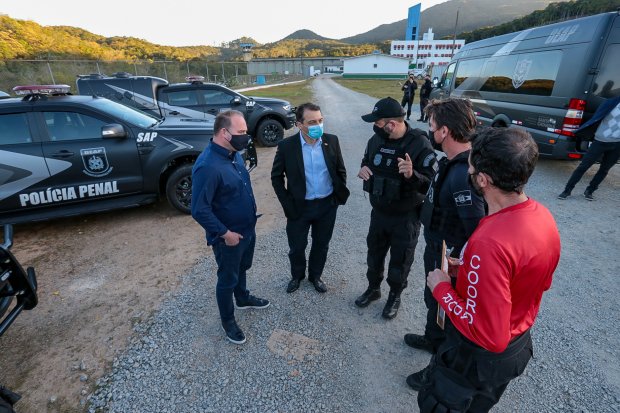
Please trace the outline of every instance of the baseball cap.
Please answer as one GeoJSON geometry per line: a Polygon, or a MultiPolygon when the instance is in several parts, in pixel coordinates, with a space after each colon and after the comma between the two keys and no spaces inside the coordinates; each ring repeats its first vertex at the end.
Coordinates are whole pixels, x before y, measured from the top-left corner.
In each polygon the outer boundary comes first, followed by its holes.
{"type": "Polygon", "coordinates": [[[361,116],[362,119],[366,122],[374,122],[380,119],[387,118],[395,118],[400,117],[405,115],[405,112],[399,102],[389,96],[378,101],[375,105],[373,109],[372,113],[361,116]]]}

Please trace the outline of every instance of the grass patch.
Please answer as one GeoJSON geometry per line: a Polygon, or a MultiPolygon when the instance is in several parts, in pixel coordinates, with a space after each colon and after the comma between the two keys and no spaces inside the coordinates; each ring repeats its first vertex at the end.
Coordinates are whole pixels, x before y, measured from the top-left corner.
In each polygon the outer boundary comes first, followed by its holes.
{"type": "MultiPolygon", "coordinates": [[[[405,77],[401,80],[397,80],[393,79],[389,80],[377,79],[344,79],[339,77],[331,78],[341,85],[351,90],[371,96],[379,99],[390,96],[400,102],[403,96],[403,92],[401,90],[402,84],[406,81],[405,77]]],[[[418,83],[418,89],[416,92],[414,100],[414,107],[419,104],[419,93],[420,83],[418,83]]]]}
{"type": "Polygon", "coordinates": [[[247,96],[265,97],[281,99],[289,101],[294,107],[304,103],[313,101],[313,97],[311,85],[312,80],[308,80],[304,82],[287,85],[277,86],[261,89],[252,90],[241,92],[239,92],[247,96]]]}

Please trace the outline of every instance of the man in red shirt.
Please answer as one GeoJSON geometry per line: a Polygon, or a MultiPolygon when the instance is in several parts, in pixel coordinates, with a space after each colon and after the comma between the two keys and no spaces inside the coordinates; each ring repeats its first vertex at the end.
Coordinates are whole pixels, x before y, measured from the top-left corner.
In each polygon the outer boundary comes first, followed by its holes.
{"type": "Polygon", "coordinates": [[[530,331],[539,309],[543,292],[549,289],[560,257],[560,237],[554,220],[547,208],[525,195],[524,187],[533,171],[538,157],[537,145],[526,131],[516,128],[493,128],[481,132],[473,138],[469,162],[469,173],[474,189],[481,192],[488,205],[489,213],[479,224],[462,251],[455,289],[451,284],[449,275],[437,269],[429,273],[427,283],[434,297],[446,312],[446,339],[431,360],[427,377],[418,395],[418,402],[421,412],[488,412],[499,400],[509,382],[523,372],[533,353],[530,331]]]}

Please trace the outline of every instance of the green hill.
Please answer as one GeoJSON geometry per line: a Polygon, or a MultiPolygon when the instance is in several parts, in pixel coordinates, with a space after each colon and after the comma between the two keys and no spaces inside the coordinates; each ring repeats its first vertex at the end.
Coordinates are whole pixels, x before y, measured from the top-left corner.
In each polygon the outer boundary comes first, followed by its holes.
{"type": "MultiPolygon", "coordinates": [[[[470,31],[482,27],[492,26],[513,20],[528,14],[535,10],[543,9],[549,4],[558,0],[521,0],[517,1],[495,0],[451,0],[429,8],[423,11],[420,16],[421,26],[420,33],[428,32],[428,27],[432,27],[436,39],[453,35],[457,10],[460,10],[457,32],[470,31]]],[[[381,25],[365,33],[341,39],[341,41],[354,44],[383,42],[390,40],[404,40],[407,24],[407,18],[393,23],[381,25]]],[[[403,16],[408,12],[403,9],[403,16]]]]}
{"type": "Polygon", "coordinates": [[[503,34],[524,30],[528,28],[544,25],[553,22],[613,11],[617,10],[620,6],[620,0],[577,0],[558,3],[551,3],[543,10],[539,10],[520,18],[497,26],[480,28],[469,32],[460,33],[457,37],[460,39],[465,39],[467,43],[503,34]]]}
{"type": "Polygon", "coordinates": [[[138,38],[128,37],[106,37],[94,34],[79,28],[64,26],[43,26],[31,21],[13,19],[5,15],[0,15],[0,59],[66,59],[71,58],[103,60],[161,59],[186,60],[197,58],[202,59],[219,55],[219,48],[207,46],[174,47],[157,45],[138,38]]]}

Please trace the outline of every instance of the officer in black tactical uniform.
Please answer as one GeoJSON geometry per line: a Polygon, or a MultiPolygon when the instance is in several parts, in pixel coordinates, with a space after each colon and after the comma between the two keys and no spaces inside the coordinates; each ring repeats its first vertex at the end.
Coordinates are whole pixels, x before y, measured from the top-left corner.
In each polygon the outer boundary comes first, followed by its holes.
{"type": "MultiPolygon", "coordinates": [[[[476,120],[470,100],[448,98],[444,100],[433,100],[425,109],[429,122],[429,130],[434,148],[447,154],[438,162],[439,171],[435,177],[425,199],[421,214],[426,246],[424,253],[424,267],[425,275],[437,268],[441,268],[442,254],[442,242],[445,241],[448,249],[452,249],[451,256],[458,257],[464,245],[477,226],[480,220],[485,214],[485,201],[472,188],[468,173],[468,159],[471,146],[469,139],[475,130],[476,120]]],[[[437,323],[437,302],[425,283],[424,300],[428,311],[424,335],[406,334],[404,340],[409,346],[435,353],[445,337],[444,331],[437,323]]],[[[408,376],[407,383],[418,391],[426,376],[426,369],[408,376]]]]}
{"type": "Polygon", "coordinates": [[[373,129],[375,133],[368,142],[358,177],[363,179],[363,188],[369,195],[372,208],[371,219],[367,241],[368,250],[367,261],[368,288],[354,303],[359,307],[367,307],[371,301],[381,298],[380,286],[384,276],[384,262],[389,249],[390,259],[387,274],[387,282],[390,287],[389,295],[382,314],[383,318],[392,319],[397,315],[402,290],[407,287],[407,278],[413,261],[420,228],[419,213],[425,194],[436,171],[436,156],[425,133],[418,129],[412,129],[404,120],[405,113],[398,101],[388,97],[377,102],[372,113],[362,116],[363,121],[375,123],[373,129]]]}

